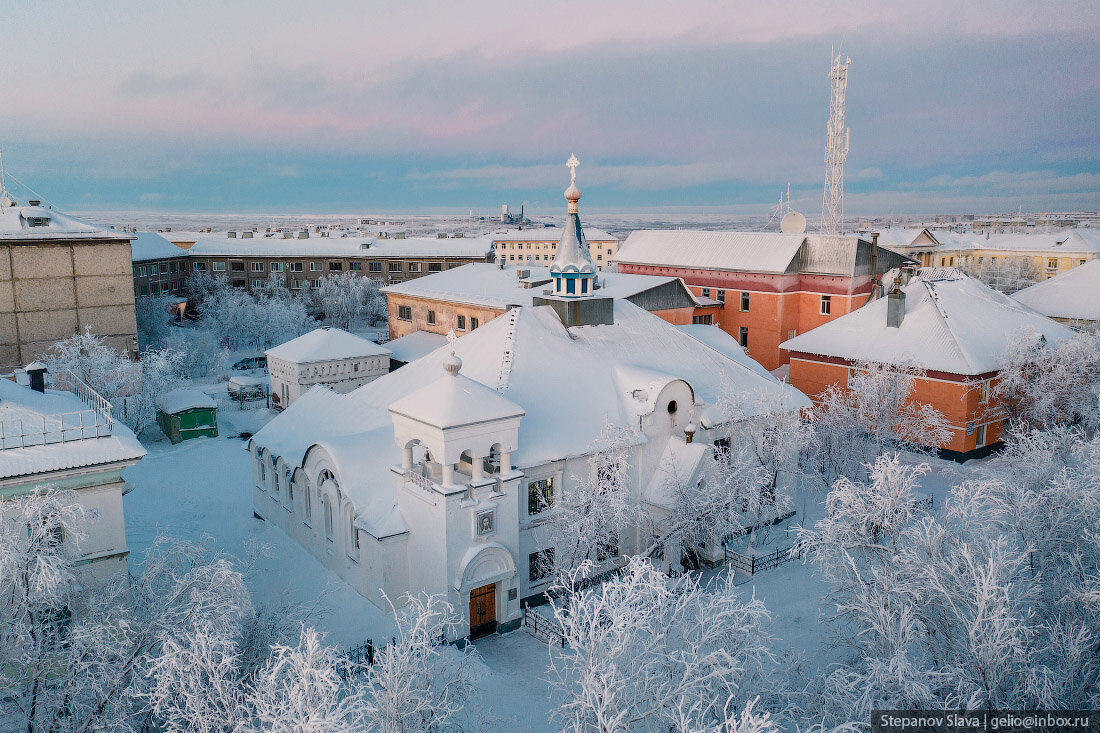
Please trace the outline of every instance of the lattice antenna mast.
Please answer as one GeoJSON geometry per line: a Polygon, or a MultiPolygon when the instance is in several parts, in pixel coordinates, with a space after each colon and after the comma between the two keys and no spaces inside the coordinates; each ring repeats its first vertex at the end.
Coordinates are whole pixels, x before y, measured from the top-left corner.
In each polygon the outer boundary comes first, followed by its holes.
{"type": "Polygon", "coordinates": [[[844,165],[849,147],[849,131],[845,126],[845,102],[848,70],[851,58],[845,58],[842,64],[840,53],[833,57],[829,75],[831,86],[830,110],[827,128],[827,141],[825,159],[825,177],[821,226],[821,232],[827,234],[838,234],[843,231],[844,209],[844,165]]]}

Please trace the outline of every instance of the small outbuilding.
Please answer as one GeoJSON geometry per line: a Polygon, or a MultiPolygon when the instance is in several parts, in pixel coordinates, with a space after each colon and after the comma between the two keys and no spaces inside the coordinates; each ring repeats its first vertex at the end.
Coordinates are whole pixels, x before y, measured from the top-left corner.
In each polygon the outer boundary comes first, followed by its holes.
{"type": "Polygon", "coordinates": [[[389,369],[391,350],[340,329],[326,327],[317,329],[266,351],[270,383],[271,405],[279,411],[286,408],[314,385],[323,385],[338,393],[347,393],[387,373],[389,369]]]}
{"type": "Polygon", "coordinates": [[[157,421],[162,431],[173,444],[195,437],[217,437],[217,404],[210,396],[198,389],[180,389],[163,394],[157,398],[157,421]]]}

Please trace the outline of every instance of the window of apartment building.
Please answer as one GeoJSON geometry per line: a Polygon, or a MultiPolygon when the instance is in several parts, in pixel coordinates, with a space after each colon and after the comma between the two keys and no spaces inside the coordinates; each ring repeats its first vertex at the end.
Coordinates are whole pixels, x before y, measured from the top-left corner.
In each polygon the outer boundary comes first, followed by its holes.
{"type": "MultiPolygon", "coordinates": [[[[994,265],[997,263],[997,259],[994,255],[992,258],[991,256],[991,264],[994,265]]],[[[953,257],[952,260],[953,262],[953,257]]]]}
{"type": "Polygon", "coordinates": [[[149,294],[149,287],[146,285],[142,285],[140,288],[140,295],[143,296],[148,296],[149,294]]]}
{"type": "Polygon", "coordinates": [[[470,320],[470,330],[473,330],[479,327],[479,319],[471,317],[470,320]]]}
{"type": "Polygon", "coordinates": [[[697,315],[693,316],[692,323],[699,325],[712,325],[713,321],[711,314],[707,314],[703,315],[697,315]]]}
{"type": "Polygon", "coordinates": [[[986,425],[980,425],[975,428],[975,447],[983,447],[986,443],[986,425]]]}
{"type": "Polygon", "coordinates": [[[138,269],[138,275],[139,277],[143,277],[147,276],[148,271],[146,266],[140,266],[138,269]]]}
{"type": "Polygon", "coordinates": [[[710,298],[711,294],[711,292],[710,288],[703,288],[702,287],[701,292],[702,297],[706,298],[710,298]]]}
{"type": "Polygon", "coordinates": [[[831,314],[831,296],[827,295],[822,295],[820,298],[820,314],[825,315],[831,314]]]}
{"type": "Polygon", "coordinates": [[[979,404],[989,403],[991,380],[984,380],[978,384],[978,400],[979,404]]]}
{"type": "Polygon", "coordinates": [[[554,548],[548,548],[529,555],[529,581],[534,582],[551,577],[555,570],[555,552],[554,548]]]}
{"type": "Polygon", "coordinates": [[[263,279],[251,279],[251,287],[254,289],[262,289],[264,286],[266,281],[263,279]]]}
{"type": "Polygon", "coordinates": [[[390,262],[388,265],[389,272],[402,272],[402,262],[390,262]]]}
{"type": "Polygon", "coordinates": [[[513,262],[516,258],[514,254],[510,254],[512,255],[509,255],[509,259],[513,262]]]}
{"type": "Polygon", "coordinates": [[[269,267],[271,272],[283,272],[283,263],[279,262],[270,262],[269,267]]]}
{"type": "Polygon", "coordinates": [[[230,265],[230,270],[234,272],[244,272],[245,270],[244,262],[232,262],[230,265]]]}
{"type": "Polygon", "coordinates": [[[206,271],[206,263],[200,262],[194,262],[191,268],[195,271],[201,272],[206,271]]]}
{"type": "Polygon", "coordinates": [[[151,294],[155,296],[160,294],[160,286],[155,283],[150,286],[150,290],[151,294]]]}
{"type": "Polygon", "coordinates": [[[352,261],[354,262],[349,262],[349,271],[362,271],[362,262],[352,261]]]}
{"type": "Polygon", "coordinates": [[[748,349],[748,327],[739,327],[739,336],[738,340],[741,347],[748,349]]]}
{"type": "Polygon", "coordinates": [[[944,266],[946,266],[946,257],[941,257],[941,267],[944,266]]]}
{"type": "Polygon", "coordinates": [[[1048,269],[1057,269],[1058,265],[1058,260],[1053,258],[1048,259],[1047,266],[1048,269]]]}
{"type": "Polygon", "coordinates": [[[427,323],[430,325],[436,325],[436,314],[434,310],[427,310],[427,323]]]}
{"type": "Polygon", "coordinates": [[[552,477],[542,479],[530,482],[528,489],[528,515],[535,515],[540,513],[546,509],[552,507],[554,502],[553,481],[552,477]]]}
{"type": "Polygon", "coordinates": [[[382,262],[369,262],[368,265],[368,272],[382,272],[382,262]]]}
{"type": "Polygon", "coordinates": [[[602,261],[603,257],[602,254],[597,254],[597,259],[598,261],[602,261]]]}
{"type": "Polygon", "coordinates": [[[329,261],[329,271],[343,271],[343,266],[342,262],[333,262],[329,261]]]}
{"type": "Polygon", "coordinates": [[[408,272],[421,272],[421,262],[408,262],[408,272]]]}
{"type": "Polygon", "coordinates": [[[741,292],[740,297],[740,311],[745,312],[749,311],[750,295],[748,292],[741,292]]]}
{"type": "Polygon", "coordinates": [[[252,272],[263,272],[265,268],[263,262],[250,262],[250,268],[252,272]]]}
{"type": "Polygon", "coordinates": [[[169,262],[167,266],[168,266],[168,272],[171,273],[176,273],[177,271],[177,263],[173,262],[169,262]]]}
{"type": "Polygon", "coordinates": [[[322,263],[318,262],[309,262],[309,270],[312,272],[318,272],[322,271],[322,263]]]}
{"type": "Polygon", "coordinates": [[[1084,259],[1080,259],[1079,261],[1079,265],[1083,265],[1086,264],[1086,260],[1084,259]]]}
{"type": "Polygon", "coordinates": [[[158,268],[159,267],[155,264],[149,266],[149,274],[151,275],[155,275],[159,274],[158,268]]]}
{"type": "Polygon", "coordinates": [[[236,288],[244,289],[246,287],[246,283],[245,279],[234,279],[231,281],[231,285],[236,288]]]}
{"type": "Polygon", "coordinates": [[[411,320],[412,317],[411,306],[398,305],[398,318],[401,320],[411,320]]]}
{"type": "Polygon", "coordinates": [[[302,280],[296,278],[292,280],[291,290],[300,290],[302,287],[302,280]]]}
{"type": "Polygon", "coordinates": [[[212,263],[212,267],[213,271],[218,272],[222,272],[226,271],[226,263],[224,262],[217,261],[212,263]]]}
{"type": "Polygon", "coordinates": [[[522,243],[518,243],[516,246],[516,247],[518,250],[522,250],[523,249],[523,245],[522,243]]]}
{"type": "Polygon", "coordinates": [[[428,272],[439,272],[443,270],[443,263],[439,262],[428,263],[428,272]]]}
{"type": "Polygon", "coordinates": [[[726,294],[724,289],[718,289],[716,292],[716,298],[720,303],[725,303],[725,298],[726,294]]]}
{"type": "Polygon", "coordinates": [[[287,263],[287,270],[290,272],[303,272],[304,268],[302,262],[293,262],[291,263],[287,263]]]}
{"type": "Polygon", "coordinates": [[[458,315],[456,318],[456,326],[457,330],[466,330],[466,317],[463,315],[458,315]]]}
{"type": "Polygon", "coordinates": [[[793,339],[797,334],[797,330],[795,329],[790,329],[787,334],[787,339],[793,339]]]}

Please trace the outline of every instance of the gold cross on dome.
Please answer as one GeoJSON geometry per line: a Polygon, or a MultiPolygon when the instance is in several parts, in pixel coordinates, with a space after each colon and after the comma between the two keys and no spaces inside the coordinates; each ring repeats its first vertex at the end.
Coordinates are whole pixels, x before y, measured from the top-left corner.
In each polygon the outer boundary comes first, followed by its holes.
{"type": "Polygon", "coordinates": [[[566,165],[571,171],[571,184],[575,184],[576,172],[576,168],[580,165],[580,161],[576,158],[575,154],[572,154],[566,164],[566,165]]]}

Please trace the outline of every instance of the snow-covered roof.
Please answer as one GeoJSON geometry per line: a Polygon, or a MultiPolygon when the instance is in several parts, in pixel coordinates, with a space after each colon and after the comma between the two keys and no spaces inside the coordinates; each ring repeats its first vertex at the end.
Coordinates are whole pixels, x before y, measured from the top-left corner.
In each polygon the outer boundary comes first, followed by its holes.
{"type": "MultiPolygon", "coordinates": [[[[525,467],[591,453],[606,423],[633,430],[637,425],[637,401],[622,382],[623,367],[643,369],[687,381],[701,405],[717,405],[730,390],[734,401],[742,396],[742,408],[751,415],[763,401],[758,396],[769,395],[793,410],[810,404],[800,392],[721,353],[628,301],[615,300],[613,325],[564,327],[551,307],[519,307],[455,341],[455,352],[463,361],[461,375],[490,389],[524,409],[518,449],[512,454],[514,463],[525,467]],[[506,355],[511,359],[508,370],[501,369],[506,355]]],[[[360,476],[375,492],[393,484],[387,467],[400,461],[388,408],[400,399],[440,379],[449,350],[439,349],[344,396],[313,388],[255,435],[254,441],[297,466],[314,443],[337,453],[345,476],[360,476]]]]}
{"type": "Polygon", "coordinates": [[[416,331],[401,337],[387,342],[385,346],[391,350],[391,357],[395,360],[405,362],[414,361],[446,345],[448,341],[444,335],[423,331],[416,331]]]}
{"type": "Polygon", "coordinates": [[[97,239],[127,240],[133,238],[129,233],[107,229],[42,206],[10,206],[0,205],[0,240],[48,240],[97,239]]]}
{"type": "Polygon", "coordinates": [[[567,221],[550,267],[551,274],[564,273],[594,273],[596,269],[580,223],[579,215],[574,211],[567,215],[567,221]]]}
{"type": "MultiPolygon", "coordinates": [[[[871,273],[871,241],[860,236],[844,235],[792,234],[769,232],[727,232],[692,230],[639,230],[631,233],[613,260],[618,263],[665,267],[776,274],[797,273],[849,276],[871,273]]],[[[904,257],[880,246],[878,253],[880,271],[907,261],[904,257]]]]}
{"type": "Polygon", "coordinates": [[[217,404],[212,398],[200,389],[192,388],[185,388],[172,391],[159,395],[156,400],[156,407],[166,414],[175,414],[193,409],[216,408],[217,404]]]}
{"type": "Polygon", "coordinates": [[[768,232],[729,232],[690,230],[636,230],[629,235],[615,257],[616,262],[644,265],[777,273],[787,272],[797,265],[796,259],[806,235],[768,232]]]}
{"type": "Polygon", "coordinates": [[[1085,264],[1077,266],[1052,278],[1042,281],[1015,293],[1012,297],[1021,303],[1049,317],[1078,320],[1100,321],[1100,259],[1093,259],[1085,264]]]}
{"type": "Polygon", "coordinates": [[[899,328],[887,327],[888,298],[884,297],[781,344],[780,348],[790,351],[860,361],[911,365],[925,370],[972,376],[999,370],[1009,342],[1028,329],[1045,336],[1049,343],[1056,344],[1073,336],[1072,331],[974,279],[950,268],[922,268],[902,290],[905,295],[905,313],[899,328]]]}
{"type": "Polygon", "coordinates": [[[677,499],[675,491],[677,487],[697,481],[708,457],[712,450],[711,446],[704,443],[687,443],[679,437],[668,441],[650,481],[643,491],[644,498],[650,504],[670,511],[675,508],[677,499]]]}
{"type": "Polygon", "coordinates": [[[159,234],[151,232],[137,232],[131,243],[132,262],[140,262],[177,257],[186,255],[186,250],[177,246],[159,234]]]}
{"type": "MultiPolygon", "coordinates": [[[[504,309],[512,306],[531,305],[534,297],[543,295],[548,285],[529,286],[533,283],[548,283],[551,279],[549,267],[498,268],[495,264],[472,263],[381,288],[384,293],[504,309]],[[521,280],[518,273],[522,270],[529,271],[529,277],[521,280]]],[[[618,273],[600,273],[598,279],[601,289],[596,292],[603,297],[628,298],[679,279],[673,277],[618,273]]]]}
{"type": "Polygon", "coordinates": [[[227,236],[206,235],[200,238],[186,251],[189,256],[202,257],[251,256],[302,257],[361,257],[365,258],[444,257],[484,258],[492,248],[492,241],[486,238],[396,238],[380,239],[356,236],[315,236],[305,239],[274,237],[231,238],[227,236]]]}
{"type": "Polygon", "coordinates": [[[264,353],[269,357],[300,364],[391,354],[391,349],[381,346],[361,337],[337,328],[319,328],[268,350],[264,353]]]}
{"type": "Polygon", "coordinates": [[[0,429],[6,449],[0,450],[0,479],[29,476],[67,469],[141,459],[146,452],[129,429],[116,421],[108,429],[102,415],[97,415],[80,399],[71,393],[52,390],[42,393],[0,378],[0,429]],[[26,447],[19,447],[7,436],[16,436],[22,433],[28,433],[22,440],[26,447]],[[102,426],[100,437],[94,437],[97,423],[102,426]],[[92,428],[83,431],[76,427],[83,424],[92,428]]]}
{"type": "Polygon", "coordinates": [[[772,374],[760,364],[747,355],[736,339],[716,325],[692,324],[676,326],[677,328],[729,358],[762,375],[772,374]]]}
{"type": "Polygon", "coordinates": [[[458,358],[450,357],[451,361],[443,363],[448,372],[434,381],[389,405],[389,411],[441,429],[447,429],[524,415],[523,408],[483,384],[457,373],[462,361],[458,358]]]}
{"type": "MultiPolygon", "coordinates": [[[[559,242],[562,235],[562,229],[558,227],[545,227],[541,228],[528,228],[521,230],[494,231],[490,236],[492,242],[559,242]]],[[[583,233],[586,240],[603,242],[610,241],[617,241],[616,237],[601,229],[590,227],[583,227],[583,233]]]]}
{"type": "MultiPolygon", "coordinates": [[[[923,235],[930,237],[934,242],[924,246],[935,247],[936,237],[925,227],[911,227],[899,228],[889,227],[878,231],[878,244],[883,247],[890,248],[905,248],[913,245],[915,241],[923,235]]],[[[871,238],[870,234],[864,232],[862,236],[867,239],[871,238]]]]}
{"type": "Polygon", "coordinates": [[[936,238],[941,242],[940,253],[965,252],[969,250],[996,250],[1026,253],[1034,252],[1046,255],[1094,253],[1100,253],[1100,233],[1089,229],[1067,229],[1054,232],[998,233],[979,234],[975,233],[936,232],[936,238]]]}

